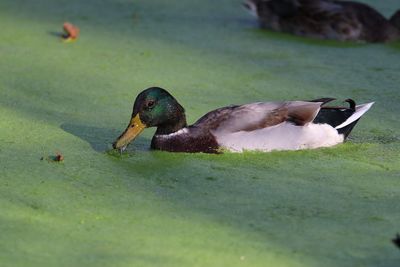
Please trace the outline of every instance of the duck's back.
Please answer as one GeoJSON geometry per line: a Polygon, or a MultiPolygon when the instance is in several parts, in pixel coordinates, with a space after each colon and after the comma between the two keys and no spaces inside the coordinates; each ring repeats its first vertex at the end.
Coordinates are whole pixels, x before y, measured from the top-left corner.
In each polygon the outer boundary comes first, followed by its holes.
{"type": "Polygon", "coordinates": [[[400,38],[400,33],[398,29],[391,24],[387,18],[371,7],[365,4],[349,1],[335,1],[341,4],[347,13],[355,14],[354,15],[357,21],[358,21],[362,28],[359,39],[368,41],[369,42],[379,42],[388,41],[400,38]]]}
{"type": "Polygon", "coordinates": [[[272,30],[292,33],[297,35],[325,39],[350,40],[362,40],[370,42],[379,42],[397,39],[400,35],[398,29],[393,26],[389,21],[378,12],[369,6],[361,3],[348,1],[308,0],[277,0],[265,1],[253,0],[255,4],[260,22],[261,26],[272,30]]]}
{"type": "Polygon", "coordinates": [[[207,125],[210,132],[215,138],[219,146],[225,149],[235,152],[241,152],[247,150],[271,151],[276,150],[293,150],[332,146],[344,141],[344,137],[337,132],[334,128],[327,124],[316,124],[312,123],[320,110],[322,102],[294,101],[287,102],[261,102],[221,109],[208,114],[198,121],[195,125],[207,125]]]}

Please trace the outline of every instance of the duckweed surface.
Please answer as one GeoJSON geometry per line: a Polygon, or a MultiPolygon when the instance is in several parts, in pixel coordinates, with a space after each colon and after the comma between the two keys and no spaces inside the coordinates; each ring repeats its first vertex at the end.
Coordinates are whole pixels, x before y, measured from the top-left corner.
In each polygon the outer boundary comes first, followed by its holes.
{"type": "MultiPolygon", "coordinates": [[[[1,0],[0,5],[0,197],[0,266],[260,266],[380,266],[385,267],[400,266],[400,252],[390,241],[400,229],[400,126],[399,122],[400,44],[351,44],[312,40],[258,30],[254,19],[244,11],[239,0],[202,1],[122,0],[36,0],[1,0]],[[310,151],[211,155],[201,154],[178,154],[148,151],[153,129],[147,129],[123,155],[107,151],[128,122],[134,98],[141,90],[151,86],[160,86],[169,90],[186,109],[189,122],[193,122],[207,111],[221,106],[266,100],[309,99],[323,97],[354,98],[358,103],[376,101],[375,105],[360,122],[347,143],[333,148],[310,151]],[[80,26],[81,34],[77,43],[64,44],[58,38],[65,20],[80,26]],[[39,160],[62,152],[64,162],[39,160]]],[[[397,0],[370,1],[377,9],[389,17],[399,7],[397,0]]]]}

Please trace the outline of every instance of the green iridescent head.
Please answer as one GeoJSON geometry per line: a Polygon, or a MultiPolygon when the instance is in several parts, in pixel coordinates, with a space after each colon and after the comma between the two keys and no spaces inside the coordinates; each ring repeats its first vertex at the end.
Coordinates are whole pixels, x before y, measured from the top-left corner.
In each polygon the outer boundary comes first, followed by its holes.
{"type": "Polygon", "coordinates": [[[186,126],[186,120],[184,112],[184,109],[171,94],[164,89],[157,87],[151,87],[141,92],[137,97],[134,104],[131,120],[127,128],[115,142],[113,146],[118,149],[125,149],[128,144],[133,140],[147,127],[157,127],[157,131],[156,134],[167,134],[172,133],[186,126]]]}

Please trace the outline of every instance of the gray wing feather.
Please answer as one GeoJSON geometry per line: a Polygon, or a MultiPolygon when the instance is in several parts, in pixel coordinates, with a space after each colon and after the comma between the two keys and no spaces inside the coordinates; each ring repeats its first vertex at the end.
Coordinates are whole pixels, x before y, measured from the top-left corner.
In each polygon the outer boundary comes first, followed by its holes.
{"type": "Polygon", "coordinates": [[[294,101],[290,101],[288,102],[261,102],[238,106],[233,106],[221,108],[210,112],[198,120],[193,126],[198,127],[206,128],[210,130],[230,132],[249,131],[273,126],[286,121],[290,121],[297,125],[303,125],[314,120],[320,109],[322,103],[318,102],[294,101]]]}

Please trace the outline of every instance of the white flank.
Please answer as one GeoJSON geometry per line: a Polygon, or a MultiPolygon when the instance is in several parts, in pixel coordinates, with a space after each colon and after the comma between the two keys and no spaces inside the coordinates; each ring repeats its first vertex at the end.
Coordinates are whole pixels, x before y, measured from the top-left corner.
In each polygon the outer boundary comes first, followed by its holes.
{"type": "Polygon", "coordinates": [[[162,135],[157,135],[157,137],[166,138],[168,138],[184,134],[187,134],[189,132],[188,128],[183,128],[179,130],[170,134],[162,135]]]}
{"type": "Polygon", "coordinates": [[[356,111],[345,121],[341,124],[335,127],[337,129],[343,128],[344,127],[352,123],[357,120],[370,109],[374,102],[370,102],[372,103],[368,103],[356,106],[356,111]]]}
{"type": "Polygon", "coordinates": [[[289,122],[285,122],[275,126],[247,132],[248,131],[241,131],[233,133],[221,132],[215,132],[213,133],[221,147],[225,148],[233,152],[241,152],[247,150],[269,151],[278,150],[290,150],[311,149],[321,147],[328,147],[344,142],[344,137],[340,134],[331,126],[327,124],[316,124],[310,123],[304,126],[296,126],[289,122]]]}

